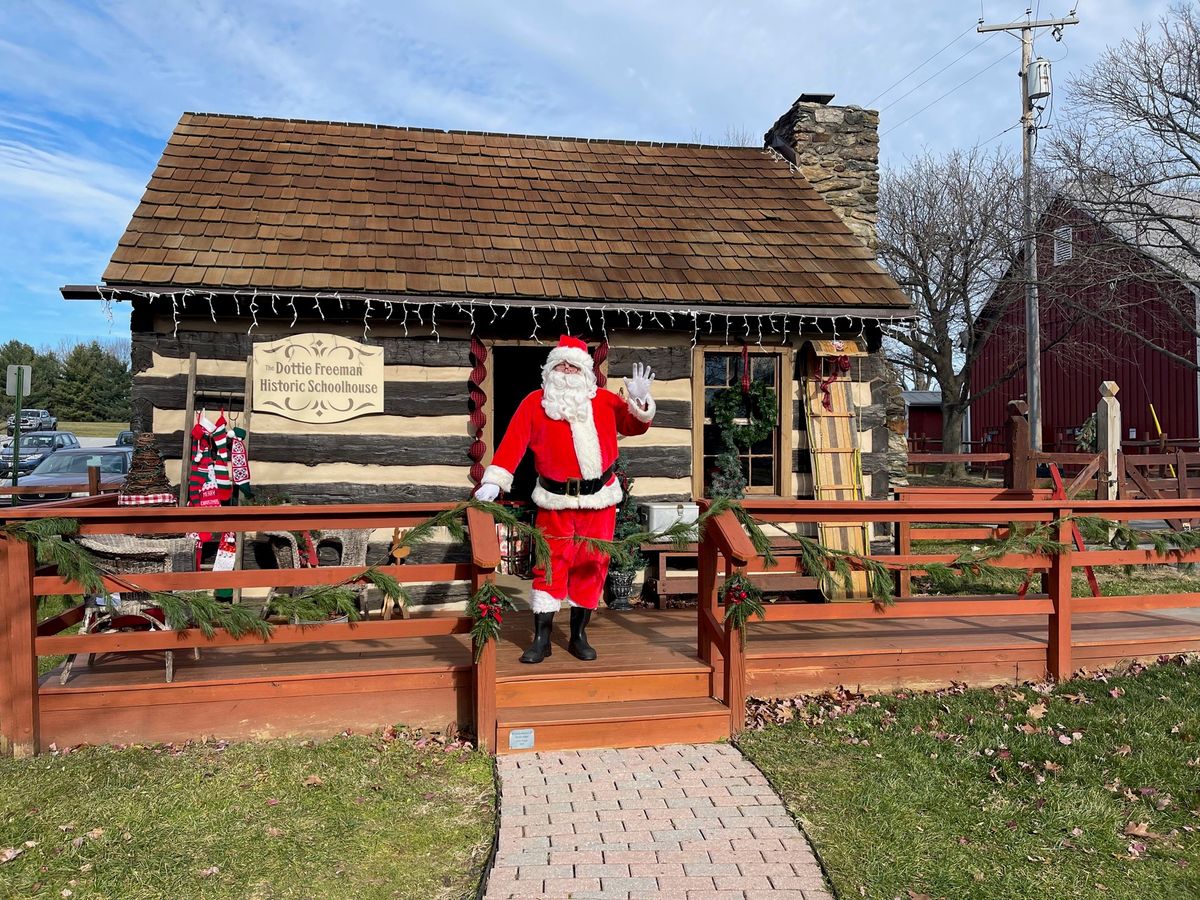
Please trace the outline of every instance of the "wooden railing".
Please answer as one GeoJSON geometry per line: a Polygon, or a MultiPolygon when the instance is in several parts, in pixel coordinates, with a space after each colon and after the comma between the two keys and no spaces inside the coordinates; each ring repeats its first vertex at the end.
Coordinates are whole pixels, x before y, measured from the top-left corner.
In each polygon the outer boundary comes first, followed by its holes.
{"type": "MultiPolygon", "coordinates": [[[[1072,597],[1072,573],[1077,567],[1200,562],[1200,551],[1157,553],[1152,550],[1075,549],[1071,542],[1069,516],[1086,515],[1121,521],[1200,518],[1200,499],[1141,501],[1066,501],[1046,499],[1014,499],[1011,492],[962,492],[957,496],[936,490],[927,494],[919,489],[902,501],[828,502],[744,499],[743,506],[759,523],[791,525],[846,522],[894,523],[908,535],[903,552],[875,557],[882,564],[901,573],[902,589],[891,606],[878,606],[872,602],[792,603],[767,604],[768,622],[804,622],[1025,615],[1045,616],[1048,620],[1047,671],[1054,678],[1068,678],[1072,672],[1071,626],[1074,613],[1122,612],[1200,606],[1200,592],[1072,597]],[[977,540],[1004,530],[1012,523],[1055,524],[1053,537],[1066,548],[1056,555],[1011,554],[990,561],[992,565],[1044,575],[1041,593],[988,596],[912,596],[905,571],[933,563],[951,564],[958,554],[913,552],[912,539],[977,540]]],[[[745,661],[736,635],[722,625],[718,573],[741,571],[754,580],[755,554],[735,516],[727,512],[713,518],[700,549],[701,590],[699,608],[701,657],[711,661],[719,651],[725,661],[724,697],[730,705],[734,732],[742,729],[745,661]]]]}
{"type": "Polygon", "coordinates": [[[0,482],[0,497],[10,497],[15,505],[17,497],[47,494],[65,494],[69,496],[73,494],[83,494],[95,496],[107,493],[115,493],[119,488],[121,480],[104,482],[99,467],[91,466],[88,469],[86,482],[57,485],[51,487],[35,485],[36,486],[20,485],[14,486],[10,483],[0,482]]]}
{"type": "MultiPolygon", "coordinates": [[[[37,598],[48,595],[80,593],[82,588],[52,570],[36,569],[31,545],[0,534],[0,697],[0,751],[22,755],[38,752],[39,726],[37,660],[39,656],[240,646],[253,644],[286,645],[468,634],[473,621],[463,614],[427,614],[401,619],[306,625],[275,624],[268,639],[254,634],[235,636],[221,629],[208,638],[198,629],[85,634],[61,633],[84,619],[81,605],[43,622],[37,622],[37,598]]],[[[452,504],[404,504],[199,508],[116,508],[113,495],[21,508],[0,507],[0,525],[56,516],[68,516],[79,521],[81,535],[152,535],[210,532],[288,531],[409,527],[424,522],[452,504]]],[[[154,590],[212,590],[223,588],[300,587],[340,583],[364,571],[357,566],[315,568],[145,574],[128,577],[139,587],[154,590]]],[[[475,586],[493,577],[500,555],[493,519],[480,511],[467,510],[472,559],[470,563],[394,564],[377,567],[402,583],[465,581],[475,586]]],[[[489,749],[495,734],[495,646],[491,646],[473,663],[474,705],[479,741],[489,749]]],[[[127,590],[127,583],[105,577],[105,584],[114,591],[127,590]]]]}

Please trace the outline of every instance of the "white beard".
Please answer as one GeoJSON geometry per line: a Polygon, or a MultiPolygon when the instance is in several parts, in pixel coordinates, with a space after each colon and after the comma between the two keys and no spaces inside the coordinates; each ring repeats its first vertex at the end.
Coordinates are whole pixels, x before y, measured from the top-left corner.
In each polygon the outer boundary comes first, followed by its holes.
{"type": "Polygon", "coordinates": [[[571,374],[551,370],[543,373],[543,394],[542,405],[545,412],[552,419],[575,423],[591,418],[591,401],[597,390],[594,376],[588,377],[591,373],[580,372],[571,374]]]}
{"type": "Polygon", "coordinates": [[[592,398],[598,393],[594,373],[585,371],[569,374],[550,370],[543,372],[543,409],[549,418],[569,422],[571,429],[573,443],[582,478],[588,479],[598,478],[602,473],[602,457],[592,411],[592,398]]]}

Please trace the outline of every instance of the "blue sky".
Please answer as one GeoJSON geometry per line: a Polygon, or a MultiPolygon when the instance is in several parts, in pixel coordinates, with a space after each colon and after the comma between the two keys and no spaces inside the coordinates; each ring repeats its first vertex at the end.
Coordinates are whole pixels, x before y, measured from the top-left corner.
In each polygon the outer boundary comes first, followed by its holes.
{"type": "MultiPolygon", "coordinates": [[[[759,136],[801,92],[834,92],[838,103],[880,107],[883,165],[897,166],[924,149],[939,152],[980,142],[1017,149],[1018,131],[994,137],[1018,119],[1016,39],[974,33],[981,4],[964,0],[802,0],[740,3],[733,0],[541,0],[398,2],[344,0],[106,0],[97,3],[34,1],[0,4],[0,266],[6,274],[0,296],[0,343],[14,337],[38,345],[127,334],[128,308],[63,301],[56,290],[65,283],[96,283],[179,116],[187,110],[540,134],[722,142],[732,130],[759,136]],[[945,52],[882,97],[877,96],[958,37],[945,52]]],[[[1054,61],[1060,87],[1103,49],[1164,12],[1168,0],[1079,0],[1081,24],[1068,29],[1061,45],[1042,37],[1036,52],[1054,61]]],[[[1026,14],[1020,0],[983,0],[987,21],[1010,21],[1026,14]]],[[[1071,0],[1033,0],[1043,18],[1067,13],[1071,0]]]]}

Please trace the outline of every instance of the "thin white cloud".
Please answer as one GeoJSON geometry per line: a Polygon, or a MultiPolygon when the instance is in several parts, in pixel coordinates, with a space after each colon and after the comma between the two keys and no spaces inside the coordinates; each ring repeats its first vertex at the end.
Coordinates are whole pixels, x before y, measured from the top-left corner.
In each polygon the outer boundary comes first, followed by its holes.
{"type": "Polygon", "coordinates": [[[110,230],[125,224],[144,189],[144,180],[139,173],[98,160],[38,149],[22,143],[0,139],[0,199],[22,206],[32,215],[93,230],[110,230]]]}

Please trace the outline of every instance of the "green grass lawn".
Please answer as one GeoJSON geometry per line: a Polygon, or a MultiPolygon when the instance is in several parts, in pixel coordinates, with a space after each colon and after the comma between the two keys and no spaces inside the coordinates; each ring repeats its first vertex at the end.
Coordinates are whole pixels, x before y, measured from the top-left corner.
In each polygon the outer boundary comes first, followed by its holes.
{"type": "Polygon", "coordinates": [[[106,898],[129,900],[144,898],[472,898],[493,840],[494,786],[491,759],[479,753],[377,736],[342,737],[319,743],[277,742],[197,745],[184,748],[89,749],[26,760],[0,760],[0,897],[106,898]]]}
{"type": "Polygon", "coordinates": [[[760,707],[759,718],[790,721],[743,734],[738,744],[763,770],[807,828],[841,898],[989,898],[1114,898],[1148,900],[1200,897],[1200,665],[1174,662],[1103,680],[1076,679],[1057,686],[944,691],[927,695],[829,696],[818,701],[760,707]]]}
{"type": "Polygon", "coordinates": [[[115,438],[120,431],[129,429],[128,423],[114,422],[76,422],[60,421],[57,429],[74,433],[78,437],[108,437],[115,438]]]}

